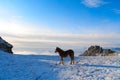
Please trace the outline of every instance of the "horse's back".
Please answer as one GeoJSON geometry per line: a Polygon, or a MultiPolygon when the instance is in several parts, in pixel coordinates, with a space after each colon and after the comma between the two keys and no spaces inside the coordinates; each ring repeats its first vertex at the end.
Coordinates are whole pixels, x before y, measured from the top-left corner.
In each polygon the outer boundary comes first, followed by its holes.
{"type": "Polygon", "coordinates": [[[74,56],[74,52],[71,48],[70,50],[67,50],[66,53],[67,53],[71,56],[74,56]]]}
{"type": "Polygon", "coordinates": [[[65,52],[73,53],[74,55],[74,51],[71,49],[70,49],[65,52]]]}

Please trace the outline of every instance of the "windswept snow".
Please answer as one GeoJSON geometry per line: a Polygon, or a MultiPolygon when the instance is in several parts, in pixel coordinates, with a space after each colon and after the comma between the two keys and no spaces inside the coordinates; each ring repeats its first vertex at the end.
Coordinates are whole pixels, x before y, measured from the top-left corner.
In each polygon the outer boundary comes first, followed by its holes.
{"type": "Polygon", "coordinates": [[[55,71],[60,71],[58,75],[60,76],[58,77],[62,79],[60,80],[120,80],[120,59],[119,59],[120,57],[80,57],[80,59],[77,59],[77,61],[75,65],[64,66],[60,68],[61,67],[57,68],[59,67],[55,68],[58,69],[55,71]]]}
{"type": "Polygon", "coordinates": [[[75,57],[75,64],[73,65],[69,65],[69,58],[65,59],[65,64],[63,65],[59,65],[59,57],[57,56],[38,55],[15,55],[8,54],[4,52],[1,51],[0,54],[0,80],[120,80],[120,58],[119,56],[111,57],[75,57]]]}

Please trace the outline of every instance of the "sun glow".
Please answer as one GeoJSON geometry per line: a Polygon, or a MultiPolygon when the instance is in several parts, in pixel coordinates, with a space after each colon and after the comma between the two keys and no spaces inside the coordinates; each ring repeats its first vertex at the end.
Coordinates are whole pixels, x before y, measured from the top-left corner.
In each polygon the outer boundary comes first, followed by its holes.
{"type": "Polygon", "coordinates": [[[24,26],[17,22],[12,21],[14,22],[7,21],[5,22],[6,21],[1,21],[0,24],[1,25],[0,32],[8,33],[13,34],[21,34],[28,33],[28,29],[24,27],[24,26]]]}

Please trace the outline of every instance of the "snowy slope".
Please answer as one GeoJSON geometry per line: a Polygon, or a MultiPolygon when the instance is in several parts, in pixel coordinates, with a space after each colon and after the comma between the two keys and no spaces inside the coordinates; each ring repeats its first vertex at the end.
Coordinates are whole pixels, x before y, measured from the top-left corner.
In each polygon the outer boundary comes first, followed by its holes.
{"type": "Polygon", "coordinates": [[[0,51],[0,80],[120,80],[120,58],[119,56],[113,57],[77,57],[75,58],[76,62],[74,65],[69,65],[69,58],[67,59],[65,59],[65,65],[59,65],[59,57],[57,56],[38,55],[15,55],[8,54],[4,52],[0,51]]]}

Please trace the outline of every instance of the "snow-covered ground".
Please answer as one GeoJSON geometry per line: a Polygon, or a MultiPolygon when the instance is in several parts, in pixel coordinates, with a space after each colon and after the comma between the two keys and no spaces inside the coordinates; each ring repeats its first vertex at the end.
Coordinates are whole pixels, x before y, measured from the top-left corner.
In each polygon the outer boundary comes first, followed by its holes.
{"type": "Polygon", "coordinates": [[[45,55],[20,55],[16,54],[12,55],[1,51],[0,54],[0,80],[120,80],[120,58],[119,56],[99,57],[101,56],[95,57],[75,57],[75,64],[73,65],[69,65],[69,58],[65,59],[65,64],[63,65],[59,65],[59,57],[57,56],[52,56],[54,55],[49,56],[45,55]]]}

